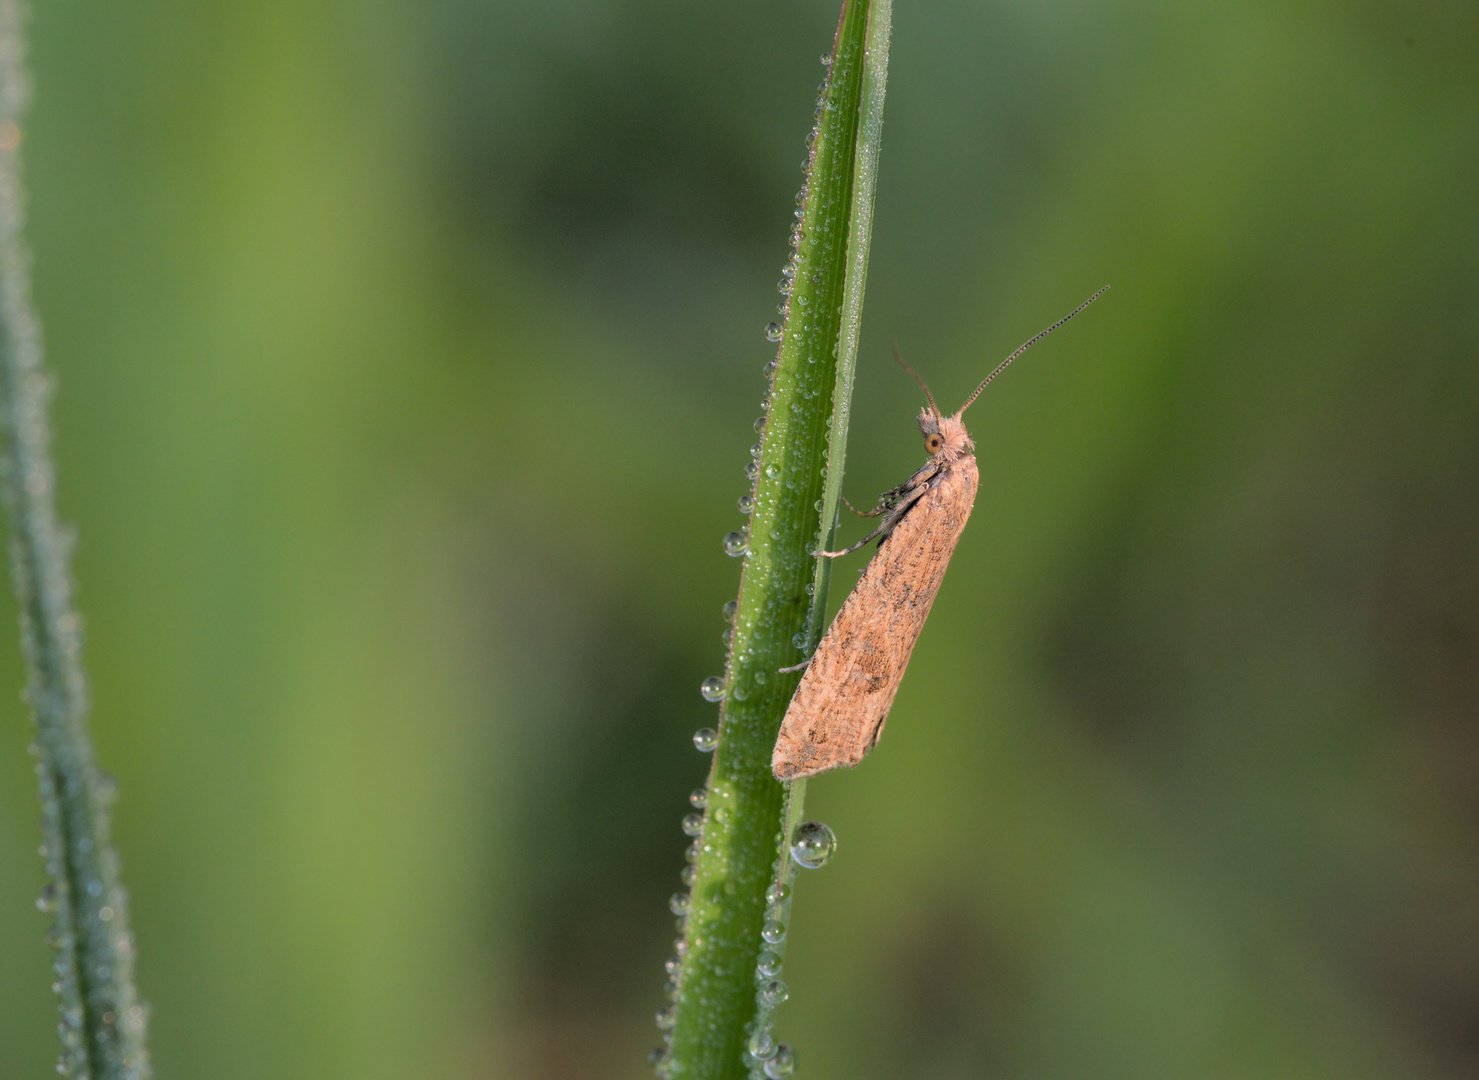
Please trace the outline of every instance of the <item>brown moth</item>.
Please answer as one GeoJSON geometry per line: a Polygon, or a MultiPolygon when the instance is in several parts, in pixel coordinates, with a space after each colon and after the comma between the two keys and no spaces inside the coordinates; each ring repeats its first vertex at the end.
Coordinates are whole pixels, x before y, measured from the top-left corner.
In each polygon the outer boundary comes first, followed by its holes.
{"type": "Polygon", "coordinates": [[[818,552],[819,557],[834,558],[851,553],[877,538],[879,547],[813,654],[782,722],[772,757],[773,774],[781,781],[802,778],[835,768],[855,766],[876,744],[913,649],[972,509],[979,481],[974,446],[961,417],[989,383],[1028,348],[1082,311],[1106,290],[1102,288],[1075,310],[1028,341],[988,375],[953,416],[942,416],[925,382],[900,359],[899,363],[917,380],[929,404],[917,418],[929,460],[901,485],[883,493],[876,508],[861,516],[883,516],[883,523],[861,541],[839,552],[818,552]]]}

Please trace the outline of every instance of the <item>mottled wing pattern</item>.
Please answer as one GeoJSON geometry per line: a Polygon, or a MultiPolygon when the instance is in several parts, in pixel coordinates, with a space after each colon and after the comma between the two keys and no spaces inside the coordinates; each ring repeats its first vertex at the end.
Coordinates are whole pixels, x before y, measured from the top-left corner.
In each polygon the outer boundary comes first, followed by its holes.
{"type": "Polygon", "coordinates": [[[974,457],[965,455],[944,468],[875,554],[817,648],[783,720],[773,755],[773,772],[778,779],[792,779],[858,763],[876,744],[909,658],[973,505],[979,475],[974,457]]]}

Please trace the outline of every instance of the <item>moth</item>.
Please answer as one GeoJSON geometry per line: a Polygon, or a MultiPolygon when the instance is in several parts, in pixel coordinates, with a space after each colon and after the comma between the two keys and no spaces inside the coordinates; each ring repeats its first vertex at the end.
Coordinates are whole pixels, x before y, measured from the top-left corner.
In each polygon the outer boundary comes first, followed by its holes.
{"type": "Polygon", "coordinates": [[[979,479],[973,444],[961,417],[985,388],[1028,348],[1084,310],[1106,290],[1106,285],[1073,311],[1025,343],[986,377],[954,415],[942,415],[926,383],[900,358],[899,362],[919,384],[929,405],[917,417],[929,460],[902,484],[881,494],[877,507],[859,516],[883,518],[880,525],[857,543],[837,552],[818,552],[818,557],[839,558],[877,539],[878,548],[811,657],[782,722],[772,756],[773,774],[781,781],[802,778],[840,767],[854,767],[877,743],[909,659],[973,506],[979,479]]]}

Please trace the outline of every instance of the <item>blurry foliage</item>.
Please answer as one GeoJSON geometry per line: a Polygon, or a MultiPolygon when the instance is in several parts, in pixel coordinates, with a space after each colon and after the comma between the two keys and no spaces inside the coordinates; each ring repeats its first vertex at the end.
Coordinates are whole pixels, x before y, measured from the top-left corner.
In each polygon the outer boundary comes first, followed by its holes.
{"type": "MultiPolygon", "coordinates": [[[[718,541],[735,522],[805,129],[836,4],[199,2],[38,4],[34,28],[37,97],[27,149],[39,305],[56,369],[62,512],[76,522],[100,762],[120,777],[118,822],[160,1075],[214,1077],[644,1076],[684,840],[677,824],[705,766],[686,738],[712,715],[695,688],[722,665],[719,610],[738,573],[718,541]]],[[[878,752],[858,771],[813,783],[807,809],[837,829],[843,854],[804,884],[779,1026],[808,1077],[1460,1077],[1479,1065],[1479,736],[1479,67],[1479,12],[1465,3],[900,4],[847,490],[858,502],[917,464],[913,387],[886,359],[891,336],[946,401],[1098,283],[1115,286],[1088,320],[1040,345],[974,408],[983,490],[878,752]]],[[[25,713],[12,703],[0,777],[0,1075],[41,1075],[55,1055],[25,713]]],[[[21,686],[14,651],[0,654],[0,679],[21,686]]]]}

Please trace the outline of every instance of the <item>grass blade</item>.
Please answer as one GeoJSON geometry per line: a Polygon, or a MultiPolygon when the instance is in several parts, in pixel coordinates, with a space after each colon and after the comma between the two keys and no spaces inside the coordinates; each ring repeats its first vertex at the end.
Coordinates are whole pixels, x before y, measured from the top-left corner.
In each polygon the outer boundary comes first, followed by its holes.
{"type": "Polygon", "coordinates": [[[812,154],[782,291],[787,291],[782,339],[765,403],[767,420],[755,471],[756,485],[703,829],[691,852],[695,862],[692,891],[674,905],[687,916],[675,965],[674,1005],[659,1018],[670,1031],[667,1048],[659,1052],[659,1070],[665,1077],[738,1080],[762,1068],[746,1043],[768,1034],[772,1004],[757,992],[756,958],[766,946],[760,931],[768,913],[785,919],[789,896],[767,903],[767,888],[792,880],[786,839],[800,816],[805,785],[782,786],[770,772],[770,750],[800,675],[778,673],[807,656],[821,633],[831,566],[813,554],[835,531],[870,231],[891,16],[889,0],[849,0],[843,9],[811,140],[812,154]]]}
{"type": "Polygon", "coordinates": [[[133,947],[116,858],[109,841],[110,785],[96,768],[87,724],[88,692],[81,657],[80,621],[73,602],[68,539],[57,518],[47,405],[50,380],[44,368],[39,322],[32,305],[17,154],[26,95],[24,8],[17,0],[0,0],[0,421],[3,425],[4,496],[11,515],[13,583],[21,614],[22,647],[28,671],[26,693],[38,729],[34,744],[42,808],[43,852],[50,881],[39,903],[57,915],[53,934],[62,1051],[57,1071],[76,1080],[141,1080],[151,1074],[145,1044],[145,1013],[133,985],[133,947]]]}

